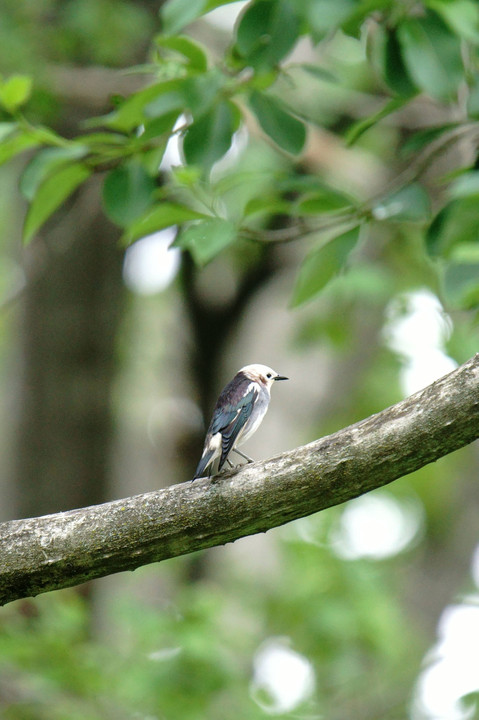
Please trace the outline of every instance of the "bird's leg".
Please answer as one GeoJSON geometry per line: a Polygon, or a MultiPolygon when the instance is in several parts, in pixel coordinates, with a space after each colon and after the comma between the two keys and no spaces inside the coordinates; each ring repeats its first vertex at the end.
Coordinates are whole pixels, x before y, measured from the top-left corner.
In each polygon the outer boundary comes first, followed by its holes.
{"type": "Polygon", "coordinates": [[[231,461],[230,462],[229,458],[226,458],[226,461],[230,467],[231,468],[235,467],[231,461]]]}
{"type": "Polygon", "coordinates": [[[237,448],[233,448],[234,453],[235,452],[244,458],[249,463],[251,463],[255,461],[238,449],[237,448]]]}

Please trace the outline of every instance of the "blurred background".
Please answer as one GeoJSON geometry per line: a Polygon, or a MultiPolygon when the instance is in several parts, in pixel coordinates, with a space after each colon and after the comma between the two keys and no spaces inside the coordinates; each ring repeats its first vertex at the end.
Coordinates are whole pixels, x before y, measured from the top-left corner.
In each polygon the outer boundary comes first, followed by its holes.
{"type": "MultiPolygon", "coordinates": [[[[93,177],[58,211],[26,249],[19,238],[27,206],[17,186],[28,157],[0,166],[0,339],[1,407],[0,520],[40,515],[98,503],[189,480],[200,456],[204,435],[218,392],[242,365],[254,362],[268,364],[291,380],[275,388],[269,414],[244,450],[259,460],[310,441],[379,411],[431,382],[475,354],[478,334],[476,314],[446,302],[433,264],[424,251],[421,228],[413,224],[377,225],[358,263],[307,304],[290,307],[299,266],[315,239],[263,244],[240,240],[200,270],[187,252],[169,247],[176,234],[171,228],[139,240],[126,249],[119,241],[121,232],[102,211],[100,175],[93,177]]],[[[479,500],[477,447],[473,445],[389,486],[338,507],[230,545],[5,606],[0,612],[0,716],[6,720],[251,718],[464,720],[479,717],[479,500]]],[[[1,74],[21,72],[34,77],[30,116],[68,137],[76,135],[86,118],[108,112],[112,95],[136,91],[145,78],[122,70],[146,61],[153,38],[159,31],[158,2],[94,0],[20,2],[4,0],[0,14],[1,74]]],[[[282,91],[292,104],[298,102],[317,120],[299,162],[301,171],[316,174],[363,199],[371,198],[409,165],[397,148],[414,128],[452,121],[455,110],[423,96],[348,148],[342,140],[344,129],[378,107],[384,88],[369,64],[367,43],[338,32],[316,47],[301,40],[291,61],[317,63],[337,77],[335,84],[299,73],[282,91]]],[[[294,160],[276,152],[253,124],[237,133],[232,149],[213,171],[226,178],[231,167],[289,169],[294,160]]],[[[187,31],[214,55],[228,45],[241,3],[233,3],[194,22],[187,31]]],[[[457,143],[434,164],[423,179],[435,204],[441,200],[433,179],[475,159],[473,147],[457,143]]],[[[181,163],[181,148],[174,138],[162,160],[163,173],[181,163]]],[[[287,218],[273,217],[270,228],[284,228],[287,218]]],[[[260,183],[252,189],[257,196],[269,191],[260,183]]],[[[231,193],[230,204],[243,201],[231,193]]]]}

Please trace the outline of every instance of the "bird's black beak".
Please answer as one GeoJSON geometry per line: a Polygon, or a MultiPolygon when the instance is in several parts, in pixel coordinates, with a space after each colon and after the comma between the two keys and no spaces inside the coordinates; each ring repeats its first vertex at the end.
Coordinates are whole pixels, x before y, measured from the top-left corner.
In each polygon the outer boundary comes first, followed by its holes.
{"type": "Polygon", "coordinates": [[[277,375],[274,379],[275,381],[284,380],[288,380],[289,378],[285,376],[277,375]]]}

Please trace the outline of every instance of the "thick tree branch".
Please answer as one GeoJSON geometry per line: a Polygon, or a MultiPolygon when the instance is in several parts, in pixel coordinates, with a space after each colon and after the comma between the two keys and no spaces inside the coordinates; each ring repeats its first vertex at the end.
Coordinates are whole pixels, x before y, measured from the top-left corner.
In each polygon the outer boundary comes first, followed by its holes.
{"type": "Polygon", "coordinates": [[[74,585],[84,581],[224,543],[277,526],[337,504],[384,485],[470,443],[479,437],[479,354],[458,369],[402,402],[336,433],[276,457],[221,476],[173,486],[166,489],[96,506],[32,519],[12,521],[1,525],[0,554],[0,603],[74,585]]]}

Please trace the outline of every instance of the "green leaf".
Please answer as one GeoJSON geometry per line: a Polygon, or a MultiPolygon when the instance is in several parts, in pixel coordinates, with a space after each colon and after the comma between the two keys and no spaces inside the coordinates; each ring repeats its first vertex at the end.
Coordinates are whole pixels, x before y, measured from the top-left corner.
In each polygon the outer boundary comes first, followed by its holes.
{"type": "Polygon", "coordinates": [[[173,110],[173,111],[152,119],[145,120],[143,124],[144,129],[140,137],[141,143],[164,136],[165,145],[169,138],[177,120],[179,114],[178,110],[173,110]]]}
{"type": "Polygon", "coordinates": [[[29,76],[23,75],[13,75],[0,84],[0,103],[8,112],[13,113],[20,107],[27,102],[31,94],[32,88],[32,80],[29,76]]]}
{"type": "Polygon", "coordinates": [[[254,215],[275,215],[291,213],[291,203],[277,195],[260,195],[249,200],[246,205],[243,212],[245,217],[250,217],[254,215]]]}
{"type": "Polygon", "coordinates": [[[204,265],[214,258],[220,251],[233,242],[237,234],[237,229],[235,224],[222,218],[212,218],[191,226],[182,232],[173,245],[189,250],[197,264],[204,265]]]}
{"type": "Polygon", "coordinates": [[[392,29],[387,32],[384,48],[384,80],[392,91],[401,96],[408,98],[418,93],[418,89],[412,80],[404,62],[401,45],[398,38],[396,29],[392,29]]]}
{"type": "Polygon", "coordinates": [[[342,210],[353,205],[351,198],[342,193],[331,188],[324,187],[300,200],[296,207],[296,213],[300,215],[315,215],[342,210]]]}
{"type": "Polygon", "coordinates": [[[189,109],[195,118],[209,110],[218,98],[219,92],[225,81],[224,75],[215,68],[207,72],[194,77],[184,78],[181,82],[169,83],[172,89],[165,93],[160,94],[144,107],[144,113],[147,118],[163,116],[169,117],[172,111],[176,111],[176,116],[181,111],[189,109]]]}
{"type": "Polygon", "coordinates": [[[159,170],[167,145],[167,140],[150,148],[143,149],[141,153],[137,157],[143,168],[150,177],[158,177],[159,170]]]}
{"type": "Polygon", "coordinates": [[[329,0],[313,0],[315,1],[306,3],[306,18],[309,24],[310,30],[314,41],[318,42],[330,33],[338,28],[350,15],[355,8],[356,4],[353,0],[334,0],[334,3],[329,0]]]}
{"type": "Polygon", "coordinates": [[[302,264],[293,294],[292,305],[296,307],[313,298],[326,286],[329,281],[343,269],[350,253],[357,243],[359,236],[359,227],[355,227],[329,241],[308,255],[302,264]]]}
{"type": "Polygon", "coordinates": [[[293,48],[299,35],[299,21],[292,4],[286,0],[261,0],[257,2],[248,4],[245,11],[242,15],[237,29],[236,44],[234,49],[244,60],[246,64],[261,72],[274,68],[293,48]]]}
{"type": "Polygon", "coordinates": [[[474,196],[479,196],[479,171],[472,171],[460,177],[453,183],[451,185],[449,189],[449,194],[453,199],[474,196]]]}
{"type": "Polygon", "coordinates": [[[428,0],[427,5],[436,11],[455,33],[461,36],[466,40],[476,44],[479,44],[479,6],[476,0],[454,0],[454,3],[449,0],[428,0]]]}
{"type": "Polygon", "coordinates": [[[138,161],[132,161],[109,172],[105,179],[103,189],[103,203],[106,214],[116,224],[124,227],[130,224],[146,211],[152,202],[153,192],[156,186],[154,181],[138,161]]]}
{"type": "Polygon", "coordinates": [[[7,133],[5,138],[0,141],[0,165],[1,165],[8,161],[13,157],[25,150],[30,149],[41,144],[37,136],[33,133],[20,131],[21,132],[7,133]]]}
{"type": "Polygon", "coordinates": [[[330,84],[338,84],[338,78],[332,72],[321,67],[310,63],[301,63],[300,68],[317,79],[330,84]]]}
{"type": "MultiPolygon", "coordinates": [[[[479,243],[475,242],[468,242],[464,243],[462,242],[455,245],[450,255],[451,262],[462,262],[471,264],[471,263],[475,264],[479,262],[479,243]]],[[[478,275],[477,280],[479,286],[479,277],[478,275]]]]}
{"type": "Polygon", "coordinates": [[[439,256],[443,253],[444,247],[444,233],[452,208],[452,204],[449,204],[442,208],[433,220],[426,232],[425,239],[425,246],[429,255],[434,258],[439,256]]]}
{"type": "Polygon", "coordinates": [[[18,124],[15,122],[0,122],[0,143],[4,142],[4,139],[13,134],[18,128],[18,124]]]}
{"type": "Polygon", "coordinates": [[[92,171],[79,163],[63,167],[56,172],[50,174],[37,190],[26,216],[23,233],[25,242],[30,241],[34,235],[43,224],[73,191],[89,177],[92,171]]]}
{"type": "Polygon", "coordinates": [[[425,18],[409,18],[402,21],[398,28],[398,36],[402,50],[402,54],[410,76],[416,85],[431,96],[441,100],[448,100],[454,98],[460,85],[464,80],[464,71],[462,59],[460,39],[450,31],[448,27],[436,13],[429,11],[425,18]]]}
{"type": "Polygon", "coordinates": [[[170,125],[171,119],[178,116],[186,107],[185,96],[183,92],[183,86],[178,86],[170,91],[159,94],[155,99],[144,106],[143,113],[145,119],[156,118],[164,118],[164,122],[167,128],[170,125]]]}
{"type": "Polygon", "coordinates": [[[280,101],[273,97],[257,91],[253,91],[250,95],[249,100],[250,105],[261,127],[268,136],[279,146],[283,149],[292,154],[298,154],[302,151],[306,138],[306,129],[302,122],[287,111],[280,101]]]}
{"type": "Polygon", "coordinates": [[[348,145],[353,145],[364,133],[381,120],[395,112],[401,108],[410,101],[410,97],[397,97],[390,100],[377,112],[370,116],[353,124],[348,130],[345,137],[345,140],[348,145]]]}
{"type": "Polygon", "coordinates": [[[199,168],[192,166],[180,166],[182,165],[172,168],[171,173],[175,184],[190,188],[194,187],[201,179],[201,172],[199,168]]]}
{"type": "Polygon", "coordinates": [[[207,0],[205,10],[207,12],[209,12],[217,7],[230,4],[231,4],[238,1],[236,0],[207,0]]]}
{"type": "Polygon", "coordinates": [[[373,16],[376,10],[381,15],[389,10],[391,5],[391,0],[365,0],[361,2],[355,2],[355,10],[341,23],[341,29],[345,34],[357,39],[359,39],[364,28],[364,22],[373,16]]]}
{"type": "Polygon", "coordinates": [[[144,106],[143,111],[145,118],[156,118],[165,116],[169,119],[176,112],[176,116],[186,108],[185,96],[183,92],[183,84],[175,83],[176,87],[167,92],[160,93],[155,99],[144,106]]]}
{"type": "Polygon", "coordinates": [[[119,133],[100,131],[102,132],[95,132],[81,135],[71,141],[82,146],[87,146],[92,150],[97,150],[98,146],[102,147],[107,145],[108,147],[115,146],[122,148],[128,142],[128,138],[124,135],[119,133]]]}
{"type": "Polygon", "coordinates": [[[477,195],[473,194],[460,197],[449,202],[438,214],[428,229],[425,240],[427,249],[430,255],[437,256],[450,257],[456,246],[461,245],[479,244],[479,212],[477,195]]]}
{"type": "Polygon", "coordinates": [[[173,80],[152,85],[137,92],[121,103],[116,110],[103,118],[95,119],[95,123],[101,123],[118,130],[128,132],[143,124],[146,117],[145,108],[148,108],[148,117],[154,117],[166,114],[176,110],[179,114],[184,107],[183,80],[173,80]]]}
{"type": "Polygon", "coordinates": [[[210,11],[219,6],[226,5],[236,1],[237,0],[169,0],[163,4],[161,11],[162,26],[165,33],[173,35],[177,33],[187,25],[195,20],[205,13],[210,11]]]}
{"type": "Polygon", "coordinates": [[[170,35],[175,35],[187,25],[202,15],[206,8],[207,0],[169,0],[162,5],[161,12],[162,29],[165,34],[170,35]]]}
{"type": "Polygon", "coordinates": [[[166,202],[161,202],[132,223],[128,228],[123,239],[128,243],[174,225],[179,225],[185,222],[209,217],[204,214],[196,211],[186,206],[174,203],[166,202]]]}
{"type": "Polygon", "coordinates": [[[443,291],[447,304],[455,308],[466,309],[478,308],[479,304],[479,262],[449,262],[446,267],[443,282],[443,291]]]}
{"type": "Polygon", "coordinates": [[[413,183],[404,187],[379,201],[372,209],[372,214],[376,220],[388,220],[414,222],[422,222],[426,221],[430,218],[431,210],[429,196],[422,186],[417,183],[413,183]]]}
{"type": "Polygon", "coordinates": [[[223,101],[218,103],[209,111],[194,121],[189,127],[184,137],[183,144],[183,152],[187,163],[200,165],[208,173],[214,163],[220,159],[229,149],[232,141],[232,137],[238,126],[239,112],[233,104],[227,101],[223,101]]]}
{"type": "Polygon", "coordinates": [[[293,175],[295,174],[288,175],[283,173],[278,175],[275,184],[281,193],[312,193],[321,192],[325,186],[323,182],[319,180],[317,175],[307,174],[293,175]]]}
{"type": "Polygon", "coordinates": [[[226,81],[226,77],[216,67],[208,72],[194,77],[186,78],[184,89],[185,105],[191,112],[196,120],[202,114],[210,110],[214,103],[220,99],[220,92],[226,81]]]}
{"type": "Polygon", "coordinates": [[[80,159],[89,153],[89,148],[81,145],[72,145],[67,147],[57,148],[47,148],[40,151],[34,156],[23,172],[20,181],[20,189],[22,193],[27,200],[32,201],[39,187],[49,174],[53,171],[64,165],[71,165],[71,161],[80,159]]]}
{"type": "Polygon", "coordinates": [[[479,77],[476,75],[473,79],[470,86],[468,95],[467,100],[467,112],[468,116],[475,118],[479,118],[479,77]]]}
{"type": "Polygon", "coordinates": [[[167,37],[159,35],[156,39],[156,43],[159,47],[174,51],[184,56],[188,61],[190,68],[200,72],[205,72],[207,68],[207,59],[206,55],[201,47],[187,36],[179,36],[167,37]]]}

